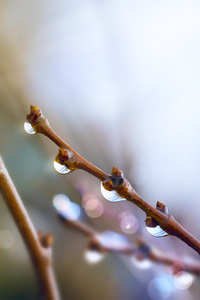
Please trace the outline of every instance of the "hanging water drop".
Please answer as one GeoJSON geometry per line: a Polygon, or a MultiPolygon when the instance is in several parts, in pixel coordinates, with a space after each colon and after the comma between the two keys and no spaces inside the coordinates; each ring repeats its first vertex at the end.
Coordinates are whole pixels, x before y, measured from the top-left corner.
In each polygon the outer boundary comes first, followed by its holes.
{"type": "Polygon", "coordinates": [[[156,237],[163,237],[168,235],[168,233],[163,230],[158,224],[156,227],[152,227],[146,226],[147,231],[153,236],[156,237]]]}
{"type": "Polygon", "coordinates": [[[56,171],[60,174],[67,174],[71,172],[73,170],[68,169],[66,166],[61,164],[55,160],[54,163],[54,167],[56,171]]]}
{"type": "Polygon", "coordinates": [[[36,134],[36,132],[31,124],[27,121],[24,122],[24,127],[25,131],[29,134],[36,134]]]}
{"type": "Polygon", "coordinates": [[[101,184],[101,192],[104,197],[105,198],[109,201],[113,202],[117,202],[126,200],[126,199],[121,197],[115,190],[109,191],[105,189],[102,183],[101,184]]]}

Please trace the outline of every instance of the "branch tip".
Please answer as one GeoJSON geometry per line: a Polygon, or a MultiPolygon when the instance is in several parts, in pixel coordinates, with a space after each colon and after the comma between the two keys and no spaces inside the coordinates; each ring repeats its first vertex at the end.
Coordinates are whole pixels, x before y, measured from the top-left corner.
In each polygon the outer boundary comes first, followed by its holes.
{"type": "Polygon", "coordinates": [[[32,125],[36,125],[37,119],[42,116],[43,116],[42,112],[38,107],[31,105],[30,108],[30,114],[27,115],[27,121],[32,125]]]}

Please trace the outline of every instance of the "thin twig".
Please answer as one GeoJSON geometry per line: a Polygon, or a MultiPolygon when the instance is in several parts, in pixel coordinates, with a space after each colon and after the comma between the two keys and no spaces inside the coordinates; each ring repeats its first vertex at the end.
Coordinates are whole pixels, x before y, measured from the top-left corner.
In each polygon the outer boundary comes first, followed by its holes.
{"type": "Polygon", "coordinates": [[[192,274],[199,276],[200,274],[200,262],[187,262],[180,259],[166,254],[160,251],[154,246],[149,245],[144,239],[138,237],[135,247],[130,243],[123,247],[116,248],[116,245],[112,244],[112,238],[110,241],[108,246],[103,245],[100,238],[98,238],[102,235],[91,227],[78,220],[67,220],[63,217],[58,214],[59,217],[64,225],[68,227],[72,228],[88,237],[88,246],[89,248],[101,253],[116,253],[121,254],[132,255],[139,261],[146,259],[156,264],[167,266],[171,268],[174,275],[181,271],[185,271],[192,274]]]}
{"type": "Polygon", "coordinates": [[[36,271],[37,278],[39,282],[41,294],[42,299],[49,300],[59,300],[60,298],[52,267],[52,251],[51,246],[52,242],[52,238],[51,234],[44,235],[41,232],[38,234],[35,229],[18,193],[6,168],[1,157],[0,158],[0,190],[3,196],[22,237],[29,253],[36,271]]]}
{"type": "Polygon", "coordinates": [[[108,190],[116,190],[120,196],[133,203],[143,210],[147,214],[146,223],[147,227],[154,227],[159,226],[169,235],[176,236],[200,254],[200,242],[186,230],[167,212],[167,208],[163,203],[157,202],[156,209],[151,205],[140,197],[131,186],[131,185],[124,177],[122,171],[115,167],[113,169],[111,174],[107,174],[86,160],[75,151],[53,131],[46,117],[42,113],[40,109],[34,106],[31,106],[31,111],[29,115],[27,115],[27,120],[32,126],[36,133],[42,133],[52,140],[60,149],[56,159],[57,160],[71,170],[82,169],[88,172],[102,181],[104,188],[108,190]]]}

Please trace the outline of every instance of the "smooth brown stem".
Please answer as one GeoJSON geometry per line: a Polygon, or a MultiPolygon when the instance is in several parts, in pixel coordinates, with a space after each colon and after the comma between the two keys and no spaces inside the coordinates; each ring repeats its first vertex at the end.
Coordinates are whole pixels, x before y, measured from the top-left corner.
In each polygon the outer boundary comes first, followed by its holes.
{"type": "Polygon", "coordinates": [[[60,298],[52,268],[52,262],[51,247],[43,247],[36,231],[27,212],[13,183],[11,177],[10,177],[1,157],[0,158],[0,190],[12,215],[13,218],[23,239],[34,265],[39,283],[42,297],[46,300],[59,300],[60,298]]]}
{"type": "Polygon", "coordinates": [[[64,218],[59,216],[64,225],[68,225],[67,226],[72,228],[79,232],[80,232],[85,235],[89,237],[91,236],[95,236],[97,233],[94,229],[87,225],[79,221],[67,220],[64,218]]]}
{"type": "Polygon", "coordinates": [[[174,235],[180,239],[200,254],[200,242],[188,232],[170,215],[154,207],[142,199],[135,191],[131,186],[129,182],[123,177],[123,173],[118,168],[114,167],[111,175],[105,173],[92,164],[86,160],[75,151],[58,136],[52,129],[46,117],[44,117],[40,109],[34,106],[31,106],[31,111],[29,115],[27,115],[27,120],[33,127],[36,133],[41,133],[45,135],[51,139],[59,148],[65,148],[69,150],[73,155],[73,161],[76,161],[76,167],[84,170],[88,172],[102,181],[104,187],[109,190],[116,190],[120,196],[133,203],[143,210],[147,215],[152,217],[152,218],[164,231],[170,235],[174,235]]]}

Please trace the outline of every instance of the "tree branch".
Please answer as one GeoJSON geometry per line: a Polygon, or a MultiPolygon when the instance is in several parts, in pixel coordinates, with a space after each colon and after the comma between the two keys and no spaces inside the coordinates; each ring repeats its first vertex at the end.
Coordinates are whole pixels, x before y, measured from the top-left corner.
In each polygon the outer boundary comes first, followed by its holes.
{"type": "Polygon", "coordinates": [[[112,239],[110,239],[109,245],[105,246],[105,243],[101,243],[101,238],[98,238],[102,235],[89,226],[80,221],[76,220],[68,220],[58,214],[61,221],[65,226],[72,228],[88,237],[88,248],[92,249],[101,253],[116,253],[121,254],[132,255],[139,261],[146,259],[156,264],[159,264],[171,267],[174,276],[181,271],[185,271],[192,274],[199,276],[200,274],[200,263],[195,261],[190,263],[163,253],[153,246],[149,245],[144,239],[138,238],[135,246],[128,242],[125,246],[121,245],[118,249],[112,241],[112,239]]]}
{"type": "Polygon", "coordinates": [[[52,252],[51,250],[52,238],[51,234],[44,235],[40,232],[38,235],[35,229],[18,193],[6,168],[1,157],[0,158],[0,190],[10,211],[18,229],[22,237],[33,262],[40,287],[41,295],[44,299],[49,300],[59,300],[60,298],[53,272],[52,265],[52,252]]]}
{"type": "Polygon", "coordinates": [[[119,195],[129,201],[141,208],[147,214],[146,222],[146,226],[150,228],[155,228],[159,226],[166,234],[176,236],[200,254],[200,242],[180,225],[167,211],[166,207],[163,203],[157,202],[156,209],[151,205],[140,197],[131,186],[129,182],[124,177],[122,171],[115,167],[113,169],[111,174],[107,174],[86,160],[75,151],[53,131],[46,117],[44,117],[40,109],[34,106],[31,106],[31,110],[26,121],[30,123],[35,133],[41,133],[45,135],[49,138],[60,148],[57,156],[56,161],[65,166],[71,171],[78,169],[82,169],[88,172],[102,181],[102,185],[106,190],[111,191],[116,190],[119,195]]]}

